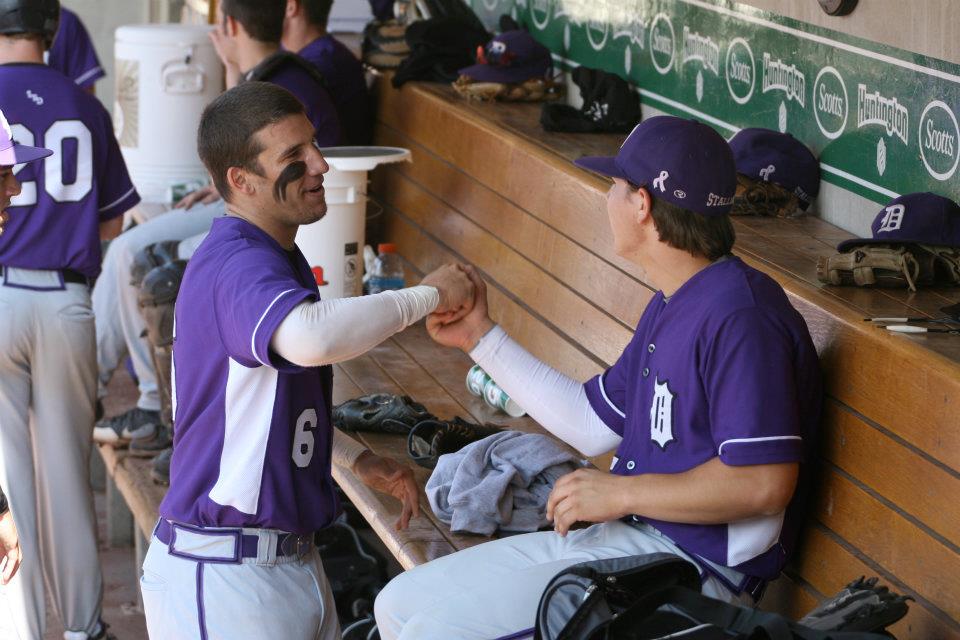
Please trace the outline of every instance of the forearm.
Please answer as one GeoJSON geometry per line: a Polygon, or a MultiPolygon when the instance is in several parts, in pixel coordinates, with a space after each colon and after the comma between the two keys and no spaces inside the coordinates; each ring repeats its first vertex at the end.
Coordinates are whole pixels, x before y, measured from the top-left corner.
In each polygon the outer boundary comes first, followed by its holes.
{"type": "Polygon", "coordinates": [[[692,524],[717,524],[734,522],[779,513],[785,509],[795,489],[798,469],[797,463],[742,466],[727,466],[716,457],[686,472],[675,474],[648,474],[622,477],[618,493],[623,505],[622,514],[635,514],[663,521],[692,524]]]}
{"type": "Polygon", "coordinates": [[[471,357],[534,419],[550,432],[588,457],[596,456],[616,448],[622,439],[604,424],[589,403],[581,383],[566,376],[540,361],[510,338],[498,325],[485,335],[470,353],[471,357]]]}
{"type": "Polygon", "coordinates": [[[434,310],[439,302],[437,288],[426,286],[418,286],[398,291],[391,291],[369,296],[305,303],[298,306],[283,320],[271,339],[271,349],[287,361],[305,367],[320,366],[348,360],[364,353],[389,337],[418,321],[434,310]]]}
{"type": "Polygon", "coordinates": [[[333,437],[332,458],[333,464],[352,470],[358,458],[365,452],[369,451],[366,447],[338,429],[333,428],[333,437]]]}
{"type": "Polygon", "coordinates": [[[122,230],[123,216],[118,216],[107,221],[99,223],[99,233],[101,241],[109,241],[119,236],[122,230]]]}

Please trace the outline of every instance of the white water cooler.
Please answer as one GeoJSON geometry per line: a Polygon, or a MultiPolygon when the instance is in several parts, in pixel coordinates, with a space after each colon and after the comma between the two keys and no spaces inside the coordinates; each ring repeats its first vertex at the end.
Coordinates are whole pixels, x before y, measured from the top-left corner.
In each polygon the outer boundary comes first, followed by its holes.
{"type": "Polygon", "coordinates": [[[114,128],[134,185],[146,203],[170,203],[173,188],[188,191],[207,182],[207,173],[197,154],[196,136],[203,109],[222,92],[224,82],[222,65],[209,38],[211,27],[173,24],[125,25],[117,29],[115,44],[116,68],[116,101],[114,107],[114,128]]]}
{"type": "Polygon", "coordinates": [[[331,170],[324,176],[325,195],[328,209],[324,218],[313,224],[302,226],[297,234],[296,241],[318,280],[321,297],[325,299],[359,296],[362,292],[363,258],[365,231],[368,172],[381,164],[410,160],[410,150],[393,147],[331,147],[320,149],[331,170]]]}

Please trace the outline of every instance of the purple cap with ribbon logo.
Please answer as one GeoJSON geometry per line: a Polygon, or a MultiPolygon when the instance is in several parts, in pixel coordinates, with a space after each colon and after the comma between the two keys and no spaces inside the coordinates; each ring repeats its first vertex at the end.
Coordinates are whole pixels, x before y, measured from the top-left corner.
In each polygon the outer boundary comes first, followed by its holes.
{"type": "Polygon", "coordinates": [[[819,163],[811,151],[801,142],[789,134],[761,128],[746,128],[737,133],[728,143],[733,151],[737,172],[755,180],[760,180],[774,183],[795,194],[798,198],[800,208],[805,211],[819,192],[820,178],[819,163]]]}
{"type": "Polygon", "coordinates": [[[28,162],[44,158],[50,156],[53,152],[47,149],[17,144],[14,140],[11,128],[2,111],[0,111],[0,166],[11,166],[28,162]]]}
{"type": "Polygon", "coordinates": [[[890,201],[876,216],[872,225],[872,239],[851,239],[840,243],[837,248],[841,252],[857,246],[866,244],[909,243],[943,246],[960,247],[960,206],[951,199],[928,192],[905,194],[890,201]]]}
{"type": "Polygon", "coordinates": [[[511,84],[523,83],[528,80],[545,78],[552,67],[552,60],[550,51],[531,36],[528,32],[521,30],[512,30],[496,36],[484,46],[477,48],[477,64],[459,70],[459,74],[467,76],[478,82],[493,82],[511,84]]]}
{"type": "Polygon", "coordinates": [[[615,157],[584,157],[575,161],[576,165],[607,176],[621,178],[639,187],[645,187],[653,197],[666,200],[682,208],[708,216],[728,214],[733,204],[736,187],[736,172],[732,151],[724,138],[710,127],[697,121],[668,116],[656,116],[643,121],[628,136],[615,157]]]}

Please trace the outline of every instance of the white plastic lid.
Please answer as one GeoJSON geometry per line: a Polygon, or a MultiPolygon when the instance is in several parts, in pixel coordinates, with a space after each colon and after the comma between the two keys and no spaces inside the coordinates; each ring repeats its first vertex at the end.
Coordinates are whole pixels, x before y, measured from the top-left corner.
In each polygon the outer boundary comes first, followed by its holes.
{"type": "Polygon", "coordinates": [[[407,149],[395,147],[375,146],[339,146],[322,148],[320,150],[324,157],[332,167],[338,171],[369,171],[382,164],[393,163],[410,160],[411,152],[407,149]]]}
{"type": "Polygon", "coordinates": [[[195,44],[209,44],[209,33],[214,29],[211,25],[156,24],[136,24],[117,27],[115,35],[117,41],[145,45],[195,44]]]}

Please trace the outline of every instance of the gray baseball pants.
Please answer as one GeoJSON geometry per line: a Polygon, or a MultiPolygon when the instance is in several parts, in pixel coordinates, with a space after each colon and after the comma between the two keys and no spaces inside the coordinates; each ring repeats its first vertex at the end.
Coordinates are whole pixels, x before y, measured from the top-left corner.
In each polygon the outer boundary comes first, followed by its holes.
{"type": "Polygon", "coordinates": [[[102,581],[97,548],[95,513],[89,479],[89,462],[97,380],[94,319],[87,285],[60,283],[58,272],[8,269],[0,286],[0,485],[7,496],[20,536],[23,559],[20,571],[10,584],[0,590],[0,637],[30,640],[43,637],[45,620],[44,583],[49,589],[53,606],[66,629],[84,637],[96,629],[101,609],[102,581]],[[61,286],[61,291],[17,288],[22,287],[61,286]]]}

